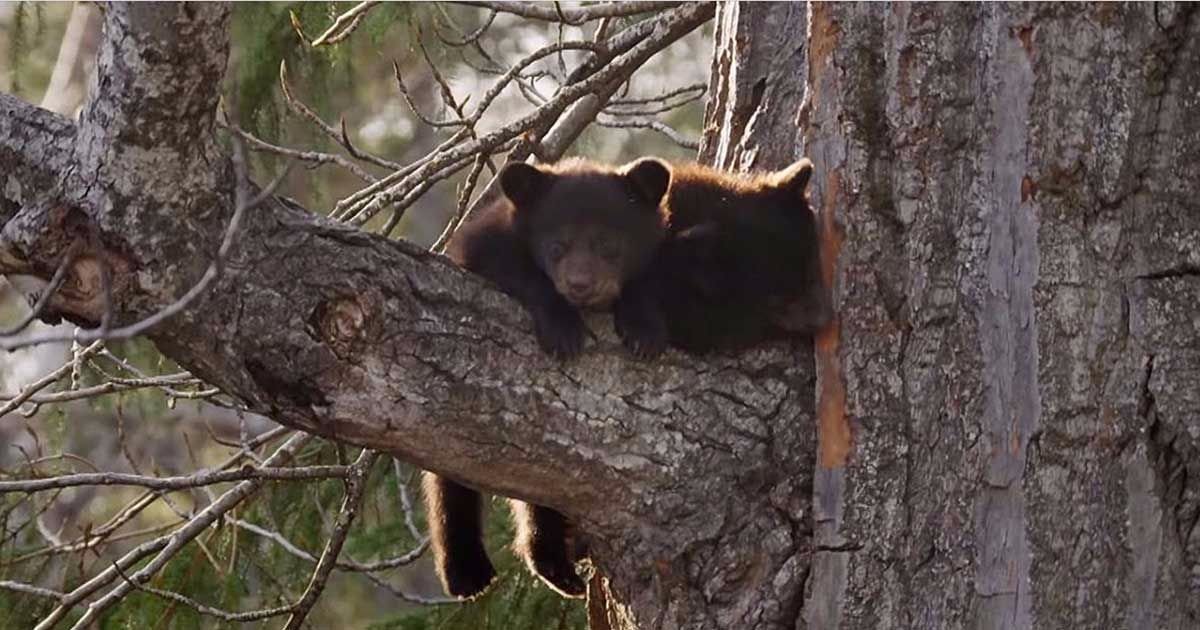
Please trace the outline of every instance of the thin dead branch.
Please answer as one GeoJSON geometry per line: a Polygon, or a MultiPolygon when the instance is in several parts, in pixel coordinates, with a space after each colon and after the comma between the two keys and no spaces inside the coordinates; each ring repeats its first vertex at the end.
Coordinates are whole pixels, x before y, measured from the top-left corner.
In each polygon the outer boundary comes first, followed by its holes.
{"type": "MultiPolygon", "coordinates": [[[[256,478],[240,482],[195,516],[183,526],[166,535],[140,545],[117,560],[113,566],[101,572],[64,596],[60,605],[38,624],[35,630],[49,630],[72,608],[118,578],[117,570],[125,571],[151,554],[156,554],[150,561],[130,577],[131,582],[142,584],[155,574],[189,542],[259,489],[263,481],[256,478]]],[[[80,630],[86,628],[106,610],[130,592],[134,588],[124,581],[115,586],[102,596],[88,605],[84,614],[72,628],[80,630]]],[[[290,459],[312,438],[305,434],[295,434],[278,449],[264,464],[269,467],[275,467],[290,459]]]]}
{"type": "Polygon", "coordinates": [[[349,143],[348,138],[344,133],[344,129],[340,130],[326,123],[310,108],[294,96],[288,82],[286,61],[280,63],[280,78],[281,94],[290,110],[308,121],[333,141],[344,148],[356,159],[390,170],[399,170],[402,166],[384,158],[359,150],[349,143]]]}
{"type": "Polygon", "coordinates": [[[343,156],[335,154],[325,153],[317,151],[292,149],[272,144],[258,138],[246,131],[223,122],[218,122],[222,127],[242,137],[246,142],[250,151],[270,153],[293,159],[311,163],[316,166],[328,164],[334,164],[343,168],[350,172],[360,179],[368,183],[375,183],[379,179],[369,173],[343,156]]]}
{"type": "Polygon", "coordinates": [[[331,26],[319,36],[312,40],[311,46],[316,47],[335,44],[341,41],[353,33],[370,10],[380,3],[376,0],[368,0],[360,3],[344,13],[337,16],[331,26]]]}
{"type": "Polygon", "coordinates": [[[693,150],[698,150],[700,140],[686,137],[665,123],[655,120],[614,120],[601,118],[596,121],[598,125],[608,128],[637,129],[649,129],[661,133],[682,147],[693,150]]]}
{"type": "Polygon", "coordinates": [[[103,345],[103,341],[97,340],[82,352],[76,354],[74,358],[41,378],[29,384],[4,405],[0,405],[0,417],[17,408],[37,393],[61,379],[72,371],[75,365],[100,349],[103,345]]]}
{"type": "Polygon", "coordinates": [[[63,475],[49,478],[14,481],[0,481],[0,494],[11,492],[35,492],[58,488],[105,485],[137,486],[159,491],[178,490],[221,483],[251,479],[268,480],[322,480],[334,478],[343,478],[349,473],[346,466],[308,466],[296,468],[256,468],[250,467],[229,471],[210,470],[182,476],[158,477],[110,472],[63,475]]]}
{"type": "Polygon", "coordinates": [[[78,242],[64,253],[62,260],[45,289],[36,294],[36,298],[31,306],[30,311],[23,319],[16,324],[8,328],[0,329],[0,337],[11,336],[21,331],[39,317],[54,295],[66,279],[68,270],[74,261],[78,251],[78,242]]]}
{"type": "Polygon", "coordinates": [[[64,593],[14,581],[4,580],[0,580],[0,589],[8,590],[57,600],[62,600],[64,593]]]}
{"type": "Polygon", "coordinates": [[[361,506],[368,474],[379,456],[376,452],[364,449],[351,467],[351,472],[345,481],[347,489],[334,529],[318,561],[307,588],[296,605],[285,625],[285,630],[295,630],[299,628],[322,592],[333,569],[351,527],[361,506]]]}
{"type": "Polygon", "coordinates": [[[622,17],[663,10],[679,6],[682,2],[644,1],[614,2],[599,3],[576,8],[561,8],[556,1],[552,7],[544,3],[524,2],[469,1],[454,2],[463,5],[481,7],[526,18],[552,22],[564,22],[577,26],[592,20],[616,17],[622,17]]]}
{"type": "Polygon", "coordinates": [[[468,34],[464,34],[462,30],[446,11],[443,3],[435,3],[434,5],[441,17],[434,20],[434,35],[444,44],[453,48],[460,48],[476,42],[482,37],[493,24],[498,13],[495,9],[489,10],[488,15],[477,29],[468,34]],[[443,36],[439,27],[443,19],[458,35],[457,39],[443,36]]]}

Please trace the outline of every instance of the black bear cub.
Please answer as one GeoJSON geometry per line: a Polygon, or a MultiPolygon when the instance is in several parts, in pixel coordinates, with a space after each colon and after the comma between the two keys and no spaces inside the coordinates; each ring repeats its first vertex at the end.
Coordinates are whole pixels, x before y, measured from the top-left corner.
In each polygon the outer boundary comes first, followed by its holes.
{"type": "MultiPolygon", "coordinates": [[[[552,356],[569,357],[581,351],[587,331],[579,310],[611,308],[617,302],[628,279],[641,273],[655,254],[667,230],[661,202],[670,182],[670,167],[657,159],[643,159],[616,169],[581,160],[568,160],[552,165],[509,164],[499,174],[504,198],[480,210],[452,236],[446,253],[459,265],[496,283],[501,290],[517,299],[530,313],[539,345],[552,356]]],[[[450,480],[427,472],[423,485],[436,567],[447,593],[465,599],[482,593],[496,576],[483,544],[483,506],[481,494],[450,480]]],[[[513,502],[518,531],[516,549],[533,571],[565,596],[582,596],[585,587],[574,571],[574,553],[567,548],[571,535],[565,517],[550,509],[513,502]]],[[[644,300],[622,307],[629,321],[623,334],[632,345],[638,339],[660,337],[656,330],[644,328],[643,322],[656,323],[655,314],[643,315],[636,310],[656,308],[654,302],[644,300]]]]}
{"type": "Polygon", "coordinates": [[[807,201],[807,188],[813,169],[810,160],[802,159],[777,172],[746,174],[728,173],[694,164],[674,165],[667,203],[669,216],[668,234],[653,264],[633,282],[622,300],[627,303],[656,303],[658,314],[643,307],[629,315],[617,310],[616,325],[623,337],[627,326],[642,346],[661,347],[665,342],[689,352],[735,351],[775,337],[816,332],[832,317],[831,300],[822,280],[816,218],[807,201]],[[661,322],[658,340],[652,339],[655,321],[661,322]]]}

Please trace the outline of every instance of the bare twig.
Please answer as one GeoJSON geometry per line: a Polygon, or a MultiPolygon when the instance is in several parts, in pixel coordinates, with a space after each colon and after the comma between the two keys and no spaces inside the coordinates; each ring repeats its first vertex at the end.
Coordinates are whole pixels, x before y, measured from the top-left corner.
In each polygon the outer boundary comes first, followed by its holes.
{"type": "Polygon", "coordinates": [[[508,69],[484,94],[469,120],[471,124],[477,123],[491,104],[500,94],[508,84],[521,75],[522,71],[535,62],[549,55],[566,50],[582,50],[605,54],[609,53],[608,47],[601,43],[580,40],[574,41],[558,42],[544,46],[530,53],[508,69]]]}
{"type": "Polygon", "coordinates": [[[596,121],[598,125],[609,128],[640,129],[649,129],[659,132],[684,148],[699,150],[699,140],[686,137],[665,123],[655,120],[608,120],[600,118],[596,121]]]}
{"type": "MultiPolygon", "coordinates": [[[[471,161],[472,156],[468,154],[455,161],[418,184],[416,188],[410,191],[402,198],[394,203],[393,214],[381,232],[388,235],[404,215],[404,211],[423,196],[433,185],[452,176],[466,166],[471,161]]],[[[352,216],[348,219],[352,224],[359,225],[364,223],[374,215],[364,215],[361,209],[359,213],[352,216]]],[[[520,142],[521,138],[513,138],[496,148],[496,152],[502,152],[510,150],[520,142]]]]}
{"type": "MultiPolygon", "coordinates": [[[[106,542],[113,542],[153,534],[175,527],[179,523],[169,523],[119,535],[113,533],[162,496],[157,491],[147,491],[136,498],[119,511],[107,522],[85,534],[79,539],[60,546],[35,550],[1,564],[0,565],[18,564],[38,557],[76,552],[94,548],[106,542]]],[[[280,426],[264,432],[249,441],[247,448],[257,448],[293,431],[289,428],[280,426]]],[[[235,465],[247,456],[247,450],[233,455],[215,468],[223,470],[235,465]]],[[[96,467],[83,459],[85,464],[98,471],[96,467]]],[[[63,454],[55,457],[67,457],[71,454],[63,454]]]]}
{"type": "Polygon", "coordinates": [[[283,147],[266,142],[241,129],[221,121],[217,121],[219,125],[228,130],[241,136],[248,144],[250,150],[258,152],[267,152],[302,161],[314,163],[314,165],[335,164],[349,171],[357,177],[368,183],[378,181],[378,178],[372,175],[341,155],[325,153],[311,150],[305,151],[283,147]]]}
{"type": "Polygon", "coordinates": [[[338,144],[344,147],[354,158],[391,170],[396,170],[403,167],[399,164],[375,155],[360,151],[351,145],[340,130],[326,123],[313,111],[293,95],[292,91],[288,83],[286,61],[282,61],[280,65],[280,78],[281,92],[288,107],[295,113],[306,119],[338,144]]]}
{"type": "Polygon", "coordinates": [[[28,385],[4,405],[0,405],[0,417],[18,407],[37,393],[69,374],[76,364],[100,349],[104,341],[96,341],[79,354],[78,352],[74,358],[50,373],[28,385]]]}
{"type": "Polygon", "coordinates": [[[393,467],[406,526],[410,534],[416,540],[421,541],[426,539],[420,532],[416,526],[413,517],[414,512],[413,505],[408,488],[415,473],[410,472],[407,480],[402,478],[401,471],[401,464],[400,460],[393,458],[393,467]]]}
{"type": "MultiPolygon", "coordinates": [[[[95,386],[29,397],[26,401],[37,404],[57,403],[100,396],[108,394],[147,388],[164,388],[168,385],[178,385],[183,384],[202,385],[202,381],[192,378],[190,374],[181,373],[188,378],[184,382],[176,378],[178,375],[140,379],[122,379],[116,378],[95,386]]],[[[190,399],[203,399],[219,394],[219,389],[209,388],[192,392],[170,389],[167,394],[175,398],[190,399]]],[[[16,397],[0,396],[0,400],[10,400],[16,397]]]]}
{"type": "Polygon", "coordinates": [[[113,564],[112,567],[124,582],[134,589],[152,594],[165,599],[188,606],[200,614],[232,622],[249,622],[282,615],[292,611],[295,605],[288,605],[272,608],[241,612],[230,612],[203,604],[176,592],[156,588],[136,583],[125,574],[117,565],[113,564]]]}
{"type": "Polygon", "coordinates": [[[624,106],[641,105],[666,102],[678,96],[687,95],[688,98],[686,102],[697,99],[705,93],[707,89],[707,84],[703,83],[695,83],[669,91],[657,96],[636,98],[615,98],[610,101],[610,106],[624,106]]]}
{"type": "Polygon", "coordinates": [[[459,196],[455,215],[450,218],[442,232],[430,250],[436,252],[441,252],[452,234],[457,230],[466,214],[472,191],[473,191],[484,166],[488,161],[489,153],[480,153],[476,158],[475,162],[464,183],[459,196]]]}
{"type": "Polygon", "coordinates": [[[68,249],[47,286],[39,295],[26,317],[12,327],[0,329],[0,337],[4,337],[14,335],[22,330],[38,317],[47,305],[55,293],[66,279],[67,271],[77,255],[78,244],[68,249]]]}
{"type": "Polygon", "coordinates": [[[367,478],[373,465],[378,458],[378,453],[364,449],[351,467],[351,472],[345,481],[347,489],[335,527],[323,551],[307,587],[284,626],[285,630],[296,630],[300,627],[323,590],[361,505],[367,478]]]}
{"type": "Polygon", "coordinates": [[[403,179],[416,170],[430,161],[437,155],[461,142],[468,134],[467,129],[461,129],[437,147],[429,154],[420,158],[374,183],[348,196],[337,203],[331,215],[331,219],[344,221],[350,208],[359,201],[403,179]]]}
{"type": "Polygon", "coordinates": [[[663,10],[678,6],[681,2],[643,1],[613,2],[599,3],[576,8],[566,9],[548,6],[544,3],[524,2],[485,1],[461,1],[455,3],[486,8],[527,18],[553,22],[566,22],[573,25],[579,25],[592,20],[610,17],[619,17],[663,10]]]}
{"type": "Polygon", "coordinates": [[[404,592],[380,577],[373,574],[362,574],[367,579],[379,587],[387,591],[397,598],[413,603],[424,605],[433,605],[456,604],[461,603],[460,600],[447,597],[424,597],[404,592]]]}
{"type": "MultiPolygon", "coordinates": [[[[185,525],[169,534],[144,543],[115,561],[116,566],[101,572],[63,597],[62,603],[37,625],[36,630],[49,630],[73,607],[118,577],[117,568],[125,571],[150,554],[158,554],[129,578],[140,585],[157,572],[188,543],[247,497],[256,492],[263,482],[257,478],[240,482],[195,516],[185,525]]],[[[127,594],[133,588],[126,582],[122,582],[88,605],[85,613],[72,628],[80,630],[87,628],[102,613],[127,594]]],[[[265,463],[269,467],[274,467],[288,460],[311,439],[310,435],[297,433],[280,447],[265,463]]]]}
{"type": "Polygon", "coordinates": [[[63,598],[64,594],[58,591],[38,587],[18,582],[5,580],[0,580],[0,589],[8,590],[18,592],[34,595],[41,597],[59,600],[63,598]]]}
{"type": "MultiPolygon", "coordinates": [[[[513,81],[526,101],[537,107],[545,103],[549,99],[537,89],[536,84],[537,80],[546,77],[556,79],[551,72],[540,70],[530,70],[526,69],[515,75],[513,81]]],[[[479,65],[473,62],[464,51],[460,51],[459,55],[462,62],[466,65],[479,73],[498,76],[503,75],[508,71],[490,54],[483,48],[482,43],[477,41],[470,45],[488,66],[479,65]]]]}
{"type": "Polygon", "coordinates": [[[171,399],[186,399],[207,398],[220,393],[216,388],[210,388],[197,391],[183,391],[175,388],[174,385],[193,386],[203,386],[204,382],[185,372],[155,377],[148,376],[127,361],[111,353],[108,348],[100,349],[98,356],[107,359],[123,369],[133,374],[134,378],[123,378],[109,373],[94,361],[88,361],[89,366],[102,375],[109,381],[128,386],[132,388],[153,382],[153,386],[161,390],[171,399]],[[155,382],[157,381],[172,381],[170,382],[155,382]]]}
{"type": "Polygon", "coordinates": [[[334,22],[327,30],[312,41],[311,46],[315,47],[338,43],[352,33],[358,26],[367,13],[379,2],[375,0],[362,2],[337,17],[334,22]]]}
{"type": "MultiPolygon", "coordinates": [[[[404,169],[404,175],[395,173],[339,202],[336,207],[334,217],[360,226],[368,221],[388,204],[400,199],[393,211],[397,214],[428,190],[434,182],[456,173],[468,163],[476,151],[491,154],[504,150],[500,145],[510,142],[538,121],[534,119],[506,128],[502,132],[489,134],[488,139],[496,145],[469,151],[461,151],[462,145],[456,145],[457,153],[451,160],[438,166],[437,174],[424,172],[428,164],[455,150],[438,148],[419,162],[421,167],[404,169]],[[397,180],[403,184],[414,180],[415,185],[381,203],[377,197],[367,197],[367,190],[376,190],[397,180]],[[424,174],[419,181],[414,178],[415,171],[424,174]]],[[[462,130],[456,135],[455,140],[474,135],[474,128],[501,91],[527,67],[534,62],[561,49],[605,50],[593,42],[565,42],[540,48],[512,66],[487,90],[472,114],[458,124],[447,121],[430,121],[430,125],[462,126],[462,130]]],[[[396,65],[396,77],[404,96],[408,97],[396,65]]],[[[401,217],[394,216],[388,226],[394,227],[401,217]]],[[[390,190],[398,190],[399,183],[390,190]]],[[[474,145],[481,144],[476,137],[474,145]]],[[[425,117],[418,113],[420,119],[425,117]]]]}
{"type": "Polygon", "coordinates": [[[403,78],[398,61],[393,60],[394,75],[399,92],[412,113],[423,123],[433,128],[462,127],[467,124],[460,115],[459,118],[438,120],[430,117],[421,112],[420,109],[403,81],[403,78]]]}
{"type": "Polygon", "coordinates": [[[593,41],[600,41],[604,39],[608,36],[608,32],[613,22],[613,18],[609,17],[601,18],[593,34],[593,41]]]}
{"type": "Polygon", "coordinates": [[[11,492],[35,492],[58,488],[107,485],[136,486],[159,491],[178,490],[219,483],[251,479],[268,480],[320,480],[334,478],[344,478],[349,470],[344,466],[311,466],[295,468],[254,468],[248,466],[242,469],[225,471],[215,470],[201,471],[191,475],[160,477],[110,472],[70,474],[40,479],[12,481],[0,481],[0,494],[11,492]]]}
{"type": "Polygon", "coordinates": [[[442,21],[435,18],[434,25],[434,35],[444,44],[453,48],[463,47],[478,41],[492,25],[498,12],[494,9],[489,11],[488,16],[480,26],[469,34],[464,34],[455,21],[449,16],[444,7],[444,3],[434,3],[442,18],[459,34],[459,39],[453,39],[443,36],[437,25],[442,21]]]}
{"type": "MultiPolygon", "coordinates": [[[[338,560],[335,566],[338,570],[359,573],[372,573],[408,565],[417,560],[426,550],[428,546],[428,538],[418,537],[418,545],[411,550],[401,555],[372,562],[359,562],[352,559],[338,560]]],[[[230,523],[244,530],[273,541],[288,553],[307,562],[316,563],[319,559],[290,541],[279,532],[251,523],[237,519],[227,519],[230,523]]]]}

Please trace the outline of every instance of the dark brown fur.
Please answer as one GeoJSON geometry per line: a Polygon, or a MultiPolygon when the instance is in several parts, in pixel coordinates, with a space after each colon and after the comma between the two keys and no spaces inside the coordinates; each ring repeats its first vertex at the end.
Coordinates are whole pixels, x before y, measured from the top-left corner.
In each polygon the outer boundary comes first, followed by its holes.
{"type": "MultiPolygon", "coordinates": [[[[807,158],[775,173],[732,174],[697,165],[674,165],[668,200],[668,235],[656,259],[644,275],[633,281],[623,300],[645,302],[655,296],[665,335],[671,345],[693,352],[737,350],[771,338],[791,334],[812,334],[831,318],[831,301],[821,278],[816,218],[808,204],[806,190],[813,169],[807,158]]],[[[624,326],[618,310],[618,331],[624,326]]]]}
{"type": "MultiPolygon", "coordinates": [[[[619,300],[628,279],[640,274],[655,254],[666,230],[661,202],[671,180],[668,166],[656,160],[641,160],[617,169],[581,160],[569,160],[552,166],[508,165],[500,175],[505,198],[481,210],[454,234],[446,253],[461,266],[495,282],[500,289],[517,299],[529,311],[540,346],[553,356],[570,357],[582,350],[586,329],[578,309],[607,309],[619,300]]],[[[436,567],[449,595],[470,598],[483,592],[496,574],[482,543],[482,500],[479,493],[448,479],[428,473],[424,486],[436,567]]],[[[513,502],[519,532],[515,548],[532,571],[565,596],[583,595],[583,585],[574,569],[575,554],[569,547],[569,530],[564,516],[548,508],[513,502]]],[[[632,313],[636,306],[625,304],[622,309],[632,313]]],[[[654,303],[642,302],[639,306],[654,309],[654,303]]]]}

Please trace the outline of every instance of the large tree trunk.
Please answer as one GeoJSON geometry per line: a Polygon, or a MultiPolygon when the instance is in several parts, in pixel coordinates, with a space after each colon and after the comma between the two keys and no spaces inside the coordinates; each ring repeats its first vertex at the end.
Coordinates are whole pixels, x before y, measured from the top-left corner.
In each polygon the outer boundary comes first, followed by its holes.
{"type": "MultiPolygon", "coordinates": [[[[822,247],[841,316],[814,344],[800,343],[703,360],[672,353],[655,363],[634,363],[607,332],[580,360],[561,365],[539,354],[515,303],[434,256],[270,202],[248,214],[224,273],[201,303],[157,327],[151,336],[164,352],[257,411],[332,439],[380,448],[482,488],[555,507],[580,522],[601,575],[595,617],[620,630],[730,628],[1190,628],[1200,622],[1200,252],[1200,20],[1191,6],[861,5],[725,4],[720,11],[705,157],[723,166],[771,168],[806,153],[817,163],[814,198],[824,226],[822,247]]],[[[75,319],[99,322],[105,302],[97,268],[111,270],[114,325],[161,310],[196,281],[216,251],[233,206],[230,172],[211,125],[227,51],[228,8],[220,5],[114,5],[108,9],[95,89],[78,125],[0,94],[0,271],[51,276],[67,249],[81,253],[54,307],[75,319]]],[[[683,6],[663,30],[695,24],[704,9],[683,6]]]]}
{"type": "Polygon", "coordinates": [[[816,539],[800,628],[1200,628],[1200,204],[1200,19],[1192,5],[813,5],[808,29],[797,5],[749,6],[723,5],[713,91],[723,99],[706,120],[718,135],[705,154],[727,166],[771,166],[804,152],[817,163],[816,202],[825,219],[824,245],[835,279],[840,318],[817,342],[820,440],[813,497],[816,539]],[[806,106],[791,100],[806,78],[806,106]]]}

